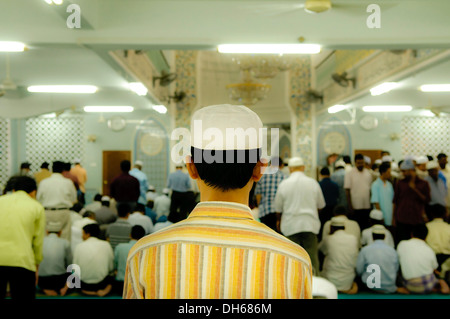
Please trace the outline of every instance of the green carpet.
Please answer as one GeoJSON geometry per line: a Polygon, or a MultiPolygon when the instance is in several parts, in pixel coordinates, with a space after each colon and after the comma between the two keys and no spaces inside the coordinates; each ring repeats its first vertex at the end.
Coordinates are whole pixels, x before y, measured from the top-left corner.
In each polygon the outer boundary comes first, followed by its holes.
{"type": "Polygon", "coordinates": [[[400,294],[384,294],[365,292],[360,292],[360,293],[353,295],[342,294],[338,294],[338,299],[450,299],[450,295],[436,294],[412,294],[408,295],[400,294]]]}

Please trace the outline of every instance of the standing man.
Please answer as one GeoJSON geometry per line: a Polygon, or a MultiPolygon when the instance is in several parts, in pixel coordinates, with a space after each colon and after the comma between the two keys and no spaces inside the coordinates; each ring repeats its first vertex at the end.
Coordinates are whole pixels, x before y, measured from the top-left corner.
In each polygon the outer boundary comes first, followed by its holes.
{"type": "Polygon", "coordinates": [[[129,174],[130,169],[131,165],[130,161],[125,160],[120,163],[122,174],[116,177],[113,181],[110,186],[110,193],[111,197],[115,199],[117,209],[120,204],[125,204],[129,205],[130,211],[133,211],[140,196],[140,185],[139,180],[129,174]]]}
{"type": "Polygon", "coordinates": [[[44,208],[40,203],[35,200],[37,187],[35,180],[27,176],[15,177],[13,185],[13,193],[6,195],[0,197],[0,300],[4,299],[6,295],[7,285],[9,281],[12,299],[34,299],[37,280],[37,275],[38,267],[43,258],[43,244],[45,233],[45,215],[44,208]]]}
{"type": "Polygon", "coordinates": [[[391,177],[391,168],[389,162],[383,162],[379,167],[379,172],[380,176],[372,183],[371,188],[371,202],[375,207],[375,209],[380,210],[383,214],[384,220],[384,224],[390,229],[392,225],[392,211],[393,207],[392,203],[394,196],[394,189],[390,181],[391,177]]]}
{"type": "Polygon", "coordinates": [[[256,185],[255,191],[256,199],[257,204],[259,209],[259,217],[260,221],[274,230],[277,231],[276,222],[277,220],[275,212],[274,201],[277,190],[280,183],[286,178],[281,170],[284,164],[282,160],[278,157],[273,157],[271,160],[271,166],[267,169],[273,171],[263,175],[261,179],[256,185]]]}
{"type": "Polygon", "coordinates": [[[170,174],[169,173],[167,189],[168,188],[172,190],[171,201],[170,214],[169,212],[168,220],[175,223],[186,218],[188,214],[192,199],[189,192],[191,191],[191,181],[189,176],[182,171],[183,167],[182,165],[176,165],[176,171],[170,174]]]}
{"type": "Polygon", "coordinates": [[[430,194],[431,198],[426,208],[426,210],[428,221],[433,219],[432,213],[430,211],[430,206],[437,204],[447,208],[447,201],[446,203],[447,194],[447,190],[444,181],[438,177],[439,172],[438,170],[439,166],[435,161],[431,161],[426,164],[426,168],[428,172],[428,174],[425,179],[429,183],[430,189],[430,194]]]}
{"type": "Polygon", "coordinates": [[[72,181],[62,175],[65,163],[56,160],[52,165],[52,170],[53,172],[51,176],[41,181],[38,188],[36,198],[45,208],[46,218],[47,222],[62,222],[62,230],[61,237],[69,241],[71,240],[71,215],[70,210],[77,201],[77,193],[74,185],[72,181]]]}
{"type": "Polygon", "coordinates": [[[427,220],[425,209],[430,200],[430,188],[428,182],[421,179],[417,178],[414,163],[410,160],[404,160],[401,165],[400,168],[404,176],[404,179],[399,180],[396,185],[394,193],[393,219],[392,223],[395,228],[396,226],[396,243],[398,244],[400,241],[409,239],[414,226],[424,224],[427,220]]]}
{"type": "Polygon", "coordinates": [[[146,206],[147,202],[146,195],[147,191],[149,188],[147,175],[142,171],[143,163],[143,162],[139,160],[135,162],[134,167],[129,173],[130,175],[134,177],[139,181],[140,187],[140,195],[138,201],[138,203],[143,205],[146,206]]]}
{"type": "Polygon", "coordinates": [[[78,199],[80,203],[85,204],[85,194],[86,192],[85,185],[87,181],[87,174],[86,169],[82,167],[80,163],[82,161],[79,159],[74,159],[74,167],[71,168],[70,173],[78,179],[79,186],[78,199]]]}
{"type": "Polygon", "coordinates": [[[319,215],[319,211],[324,208],[326,204],[322,191],[318,182],[304,174],[305,166],[303,160],[299,157],[294,157],[289,160],[288,166],[290,170],[290,176],[280,183],[275,198],[275,210],[277,214],[277,229],[291,240],[304,248],[310,256],[313,269],[317,276],[319,272],[318,245],[318,236],[321,226],[319,215]]]}
{"type": "Polygon", "coordinates": [[[27,176],[33,178],[34,178],[34,176],[31,171],[30,166],[31,168],[31,164],[27,162],[22,162],[24,163],[21,163],[19,176],[27,176]]]}
{"type": "Polygon", "coordinates": [[[363,230],[368,227],[369,214],[371,210],[370,199],[370,193],[372,181],[373,181],[372,176],[368,170],[364,167],[365,163],[363,154],[355,154],[355,167],[348,171],[345,176],[344,189],[346,190],[347,200],[349,207],[350,217],[359,223],[359,227],[363,230]]]}
{"type": "Polygon", "coordinates": [[[346,163],[341,159],[339,159],[339,160],[335,162],[335,169],[330,178],[333,181],[338,185],[339,189],[339,196],[337,205],[341,205],[347,207],[348,207],[346,193],[344,188],[345,174],[346,173],[345,169],[346,163]]]}
{"type": "Polygon", "coordinates": [[[48,166],[49,168],[49,163],[45,162],[43,163],[42,163],[40,171],[36,172],[34,176],[35,179],[38,186],[39,186],[39,184],[42,180],[51,176],[53,174],[49,171],[48,166]]]}
{"type": "Polygon", "coordinates": [[[164,228],[139,240],[131,249],[128,255],[124,286],[124,298],[183,298],[224,299],[285,298],[308,299],[312,298],[312,279],[310,259],[304,249],[254,219],[248,204],[250,191],[254,183],[260,179],[267,164],[260,159],[263,144],[258,133],[247,135],[243,132],[261,132],[262,123],[257,114],[245,106],[235,105],[216,105],[203,108],[194,113],[191,123],[191,155],[186,160],[189,174],[198,184],[201,195],[201,201],[186,219],[175,224],[164,228]],[[216,130],[217,138],[212,142],[203,136],[206,131],[216,130]],[[225,132],[230,128],[235,132],[231,137],[225,132]],[[165,268],[159,267],[158,261],[164,261],[165,268]],[[217,121],[225,117],[227,121],[217,121]],[[211,162],[211,152],[215,157],[211,162]],[[236,158],[244,159],[236,162],[236,158]]]}
{"type": "Polygon", "coordinates": [[[323,167],[320,172],[321,179],[319,183],[326,203],[326,205],[321,212],[319,216],[321,223],[321,229],[319,238],[321,239],[322,235],[323,225],[329,220],[333,217],[333,211],[337,204],[339,197],[339,186],[335,182],[330,179],[330,172],[328,167],[323,167]]]}

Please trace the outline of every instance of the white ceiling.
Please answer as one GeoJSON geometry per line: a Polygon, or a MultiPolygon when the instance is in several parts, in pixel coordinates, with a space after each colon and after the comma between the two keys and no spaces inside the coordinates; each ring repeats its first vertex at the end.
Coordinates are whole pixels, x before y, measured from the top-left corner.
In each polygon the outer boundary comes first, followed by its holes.
{"type": "MultiPolygon", "coordinates": [[[[450,0],[332,0],[337,7],[328,12],[312,15],[299,8],[305,0],[208,0],[166,0],[162,1],[146,0],[65,0],[62,6],[50,6],[42,0],[0,0],[0,41],[23,41],[30,49],[26,52],[10,54],[11,78],[20,86],[43,84],[92,84],[100,87],[100,91],[92,95],[64,95],[28,94],[20,99],[11,94],[0,98],[0,117],[26,117],[67,108],[72,105],[99,104],[133,105],[143,108],[148,106],[149,101],[124,89],[126,79],[105,57],[110,50],[125,49],[213,49],[219,43],[284,42],[295,43],[300,36],[304,36],[306,42],[322,44],[325,49],[359,49],[450,48],[450,0]],[[82,29],[76,30],[67,28],[65,7],[73,1],[80,5],[82,17],[82,29]],[[365,25],[368,14],[365,9],[370,2],[380,4],[381,10],[381,29],[370,29],[365,25]]],[[[416,86],[425,83],[449,83],[450,62],[443,66],[437,66],[404,81],[405,85],[416,86]]],[[[378,98],[387,99],[392,103],[410,100],[420,105],[428,102],[428,98],[405,94],[398,90],[378,98]]],[[[448,94],[432,95],[432,103],[438,105],[447,104],[448,94]]],[[[0,53],[0,83],[5,77],[6,53],[0,53]]]]}

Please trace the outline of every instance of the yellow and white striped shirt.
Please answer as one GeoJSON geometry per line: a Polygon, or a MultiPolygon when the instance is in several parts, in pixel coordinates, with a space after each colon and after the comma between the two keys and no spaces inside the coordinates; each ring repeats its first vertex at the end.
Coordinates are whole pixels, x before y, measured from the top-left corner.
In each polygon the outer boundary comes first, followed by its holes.
{"type": "Polygon", "coordinates": [[[239,299],[312,298],[312,275],[310,258],[304,249],[253,218],[249,207],[241,204],[228,202],[202,202],[197,205],[188,218],[141,239],[131,248],[128,258],[125,278],[123,298],[174,299],[239,299]]]}

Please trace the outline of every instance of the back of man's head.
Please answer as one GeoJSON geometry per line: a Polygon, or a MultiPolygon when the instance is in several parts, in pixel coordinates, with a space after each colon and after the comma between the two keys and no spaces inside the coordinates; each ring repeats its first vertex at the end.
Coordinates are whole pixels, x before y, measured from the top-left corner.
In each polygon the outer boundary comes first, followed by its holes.
{"type": "Polygon", "coordinates": [[[98,224],[97,223],[94,223],[83,226],[83,230],[84,232],[92,237],[94,237],[98,238],[100,234],[100,228],[98,224]]]}
{"type": "Polygon", "coordinates": [[[351,164],[351,160],[350,156],[346,155],[342,157],[343,161],[347,164],[351,164]]]}
{"type": "Polygon", "coordinates": [[[53,173],[62,173],[65,169],[65,163],[61,161],[54,161],[52,164],[52,169],[53,173]]]}
{"type": "Polygon", "coordinates": [[[430,211],[433,218],[444,218],[447,212],[445,207],[439,204],[435,204],[430,206],[430,211]]]}
{"type": "Polygon", "coordinates": [[[96,201],[101,202],[102,196],[101,194],[97,193],[94,197],[94,201],[96,201]]]}
{"type": "Polygon", "coordinates": [[[64,165],[64,171],[70,171],[71,169],[71,163],[69,162],[65,162],[64,165]]]}
{"type": "Polygon", "coordinates": [[[126,218],[130,213],[130,207],[129,205],[125,203],[122,203],[117,206],[117,210],[118,216],[122,218],[126,218]]]}
{"type": "Polygon", "coordinates": [[[31,164],[27,162],[22,162],[24,163],[21,163],[20,169],[30,169],[31,164]]]}
{"type": "Polygon", "coordinates": [[[372,233],[372,237],[374,241],[377,240],[384,240],[385,238],[385,234],[382,234],[372,233]]]}
{"type": "Polygon", "coordinates": [[[145,205],[144,205],[140,203],[138,203],[135,208],[134,211],[144,213],[145,215],[145,205]]]}
{"type": "Polygon", "coordinates": [[[328,167],[323,167],[320,171],[320,175],[325,176],[330,176],[330,169],[329,171],[328,167]]]}
{"type": "Polygon", "coordinates": [[[336,216],[344,215],[345,216],[347,215],[347,211],[348,212],[346,207],[342,205],[339,205],[335,206],[335,207],[333,211],[333,215],[336,216]]]}
{"type": "Polygon", "coordinates": [[[123,160],[120,164],[121,171],[126,173],[130,171],[131,166],[131,162],[127,160],[123,160]]]}
{"type": "Polygon", "coordinates": [[[48,169],[49,165],[49,163],[48,162],[44,162],[41,164],[41,168],[44,169],[48,169]]]}
{"type": "Polygon", "coordinates": [[[412,233],[412,237],[417,238],[424,240],[425,240],[428,234],[428,229],[425,224],[420,224],[413,226],[412,233]]]}
{"type": "Polygon", "coordinates": [[[96,217],[95,212],[91,211],[86,211],[83,215],[84,218],[89,218],[93,220],[95,220],[96,217]]]}
{"type": "Polygon", "coordinates": [[[11,186],[13,191],[24,191],[27,193],[32,193],[32,192],[37,190],[37,186],[36,182],[33,178],[26,176],[17,176],[16,178],[15,176],[13,180],[11,177],[11,186]]]}
{"type": "Polygon", "coordinates": [[[131,238],[135,240],[138,240],[145,236],[145,231],[143,227],[139,225],[136,225],[132,227],[131,232],[131,238]]]}

